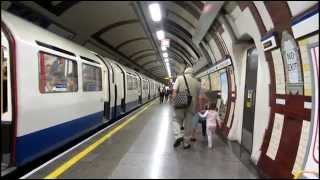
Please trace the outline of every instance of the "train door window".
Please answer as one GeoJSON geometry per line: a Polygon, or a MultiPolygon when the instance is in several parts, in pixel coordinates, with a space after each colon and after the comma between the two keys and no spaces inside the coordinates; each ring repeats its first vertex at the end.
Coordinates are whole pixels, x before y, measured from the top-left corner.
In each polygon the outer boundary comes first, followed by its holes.
{"type": "Polygon", "coordinates": [[[102,74],[101,69],[102,68],[91,65],[83,63],[82,66],[83,87],[83,91],[102,91],[102,74]]]}
{"type": "Polygon", "coordinates": [[[12,104],[11,100],[12,98],[11,89],[10,62],[10,43],[6,36],[1,29],[1,169],[2,171],[10,167],[12,162],[12,149],[14,134],[12,112],[12,104]]]}
{"type": "Polygon", "coordinates": [[[142,82],[144,82],[143,87],[144,90],[147,90],[148,88],[148,84],[146,83],[149,83],[145,80],[142,82]]]}
{"type": "Polygon", "coordinates": [[[1,117],[4,116],[2,115],[8,111],[8,93],[7,89],[8,85],[7,76],[7,67],[8,69],[7,62],[8,64],[7,58],[4,57],[4,48],[6,47],[1,47],[1,117]]]}
{"type": "Polygon", "coordinates": [[[140,95],[141,86],[141,83],[139,78],[137,77],[136,76],[137,84],[137,88],[140,95]]]}
{"type": "Polygon", "coordinates": [[[54,55],[42,52],[40,52],[40,84],[39,82],[40,88],[40,92],[43,93],[47,93],[70,92],[76,92],[78,89],[78,76],[77,65],[76,61],[68,59],[54,55]]]}
{"type": "Polygon", "coordinates": [[[131,75],[128,74],[126,75],[127,79],[127,90],[132,90],[133,88],[132,78],[131,75]]]}
{"type": "Polygon", "coordinates": [[[139,89],[138,88],[138,81],[137,77],[133,77],[134,87],[135,90],[139,89]]]}

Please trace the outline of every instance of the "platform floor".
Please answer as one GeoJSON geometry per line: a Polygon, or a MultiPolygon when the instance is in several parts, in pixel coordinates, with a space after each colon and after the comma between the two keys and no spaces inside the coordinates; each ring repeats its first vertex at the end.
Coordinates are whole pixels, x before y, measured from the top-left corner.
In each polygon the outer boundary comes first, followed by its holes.
{"type": "MultiPolygon", "coordinates": [[[[184,150],[181,146],[175,149],[173,147],[174,140],[171,125],[173,109],[167,104],[159,104],[159,100],[154,100],[152,105],[128,124],[99,146],[61,174],[56,178],[73,178],[77,179],[108,178],[204,178],[259,178],[253,169],[246,166],[230,148],[231,147],[215,135],[213,141],[214,149],[207,149],[207,141],[202,136],[200,123],[197,140],[193,145],[191,149],[184,150]]],[[[28,177],[29,178],[44,178],[84,149],[115,128],[126,120],[125,118],[115,126],[101,133],[87,142],[28,177]]],[[[141,108],[132,113],[140,112],[141,108]]]]}

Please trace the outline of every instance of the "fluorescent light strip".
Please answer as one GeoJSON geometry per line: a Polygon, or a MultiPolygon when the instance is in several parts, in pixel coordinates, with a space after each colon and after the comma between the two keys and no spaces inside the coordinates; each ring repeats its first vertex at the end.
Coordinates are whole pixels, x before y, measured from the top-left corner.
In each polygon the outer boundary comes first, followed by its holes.
{"type": "Polygon", "coordinates": [[[149,5],[149,11],[151,15],[151,19],[155,22],[157,22],[161,21],[162,16],[161,13],[160,5],[157,3],[153,3],[149,5]]]}
{"type": "Polygon", "coordinates": [[[159,40],[163,40],[165,37],[164,31],[162,30],[158,30],[156,33],[157,37],[159,40]]]}
{"type": "Polygon", "coordinates": [[[167,48],[170,46],[170,40],[169,39],[165,39],[161,41],[161,46],[163,46],[167,48]]]}
{"type": "Polygon", "coordinates": [[[168,53],[166,52],[164,52],[163,55],[164,58],[167,58],[168,57],[168,53]]]}

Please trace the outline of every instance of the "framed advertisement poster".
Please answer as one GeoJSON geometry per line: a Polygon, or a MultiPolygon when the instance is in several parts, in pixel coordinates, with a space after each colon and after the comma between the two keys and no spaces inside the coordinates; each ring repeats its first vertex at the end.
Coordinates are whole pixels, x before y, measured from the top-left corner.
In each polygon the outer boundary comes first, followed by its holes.
{"type": "Polygon", "coordinates": [[[204,76],[200,78],[201,82],[201,87],[202,89],[207,91],[210,90],[210,85],[209,76],[207,75],[205,76],[204,76]]]}
{"type": "Polygon", "coordinates": [[[211,90],[214,91],[220,91],[220,84],[219,73],[215,72],[216,73],[212,73],[208,76],[210,76],[211,90]]]}
{"type": "Polygon", "coordinates": [[[281,51],[284,62],[286,75],[286,83],[287,87],[286,92],[288,94],[296,94],[303,95],[303,85],[301,69],[302,69],[300,60],[299,49],[295,40],[286,30],[282,34],[281,47],[281,51]]]}

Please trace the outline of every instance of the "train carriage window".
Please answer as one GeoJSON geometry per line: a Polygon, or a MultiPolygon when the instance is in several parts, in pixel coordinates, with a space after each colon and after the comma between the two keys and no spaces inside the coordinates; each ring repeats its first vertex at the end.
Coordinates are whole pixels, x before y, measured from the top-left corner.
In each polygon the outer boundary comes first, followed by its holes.
{"type": "Polygon", "coordinates": [[[78,79],[77,62],[72,60],[61,57],[54,55],[42,52],[40,52],[40,92],[43,93],[69,92],[76,92],[78,89],[78,79]]]}
{"type": "Polygon", "coordinates": [[[83,85],[83,91],[102,91],[102,77],[101,68],[91,65],[90,65],[83,63],[82,66],[83,85]]]}
{"type": "Polygon", "coordinates": [[[133,76],[129,74],[127,74],[127,90],[134,90],[138,89],[139,85],[139,82],[137,77],[135,76],[133,76]]]}

